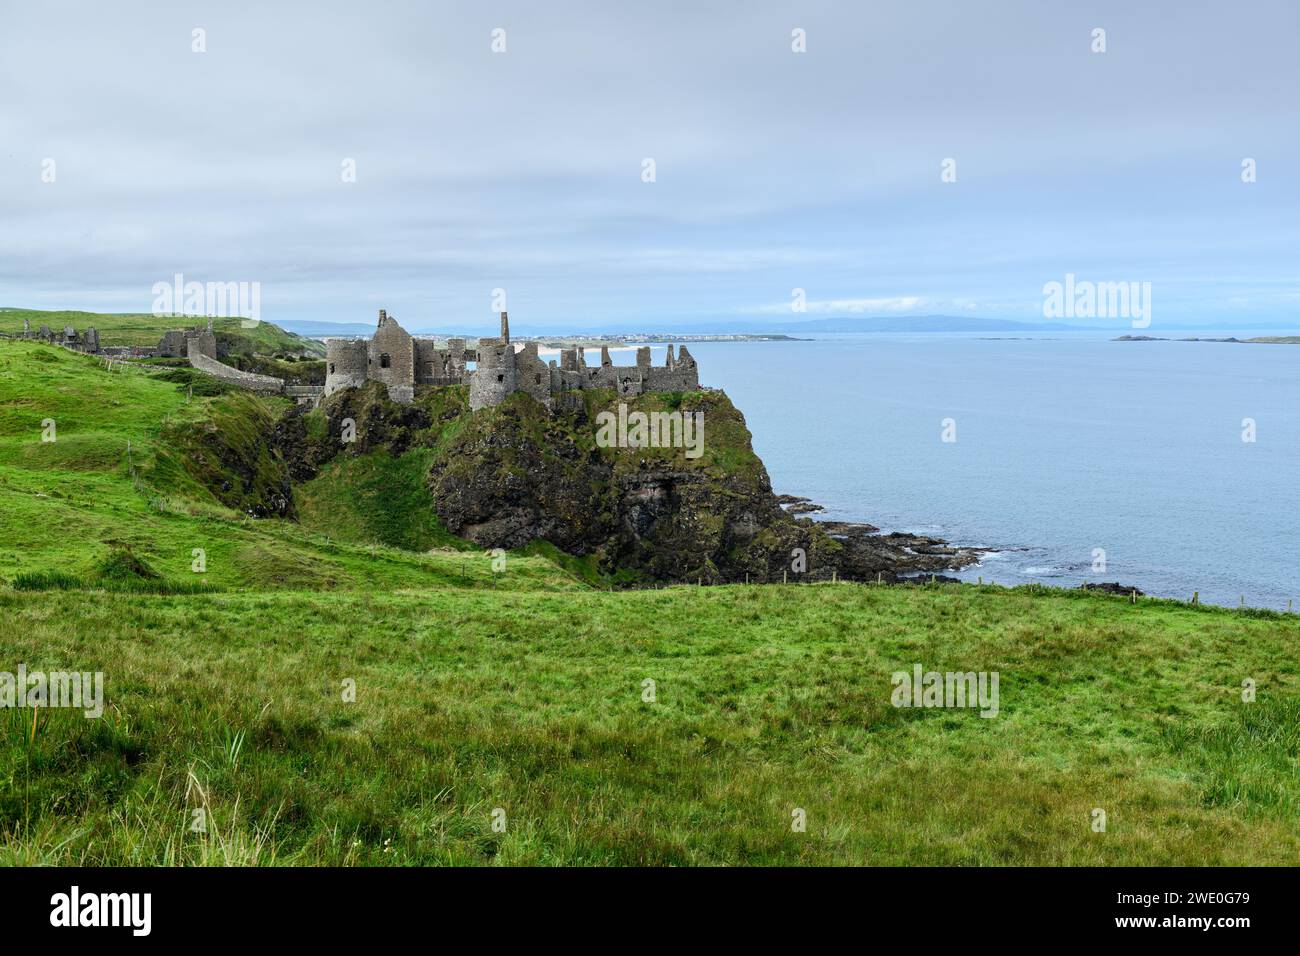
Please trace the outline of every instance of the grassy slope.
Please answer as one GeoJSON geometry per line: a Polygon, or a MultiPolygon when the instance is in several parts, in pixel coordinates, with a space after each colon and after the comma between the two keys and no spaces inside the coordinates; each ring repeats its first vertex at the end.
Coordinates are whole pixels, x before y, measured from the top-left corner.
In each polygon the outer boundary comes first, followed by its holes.
{"type": "Polygon", "coordinates": [[[319,477],[299,487],[297,496],[300,524],[326,532],[342,540],[360,542],[373,541],[400,548],[421,551],[436,547],[464,548],[469,546],[447,532],[433,511],[433,501],[425,482],[432,454],[429,449],[416,449],[396,458],[381,451],[354,458],[339,458],[328,464],[319,477]]]}
{"type": "Polygon", "coordinates": [[[0,863],[479,863],[1291,863],[1300,857],[1298,618],[1066,592],[949,586],[915,589],[841,585],[704,588],[612,593],[585,587],[538,552],[511,557],[496,589],[481,552],[416,552],[362,543],[389,535],[421,547],[433,532],[396,527],[382,506],[389,487],[399,502],[419,493],[418,462],[365,460],[315,482],[316,530],[280,520],[250,521],[211,498],[163,446],[164,420],[180,430],[240,407],[195,397],[151,370],[106,371],[90,358],[36,345],[0,341],[0,578],[40,569],[85,573],[123,544],[173,580],[189,577],[191,547],[208,549],[208,579],[226,592],[166,597],[93,591],[16,592],[0,586],[0,668],[104,670],[108,708],[101,721],[56,711],[0,711],[0,863]],[[921,662],[927,669],[998,670],[1002,715],[891,708],[889,674],[921,662]],[[190,832],[191,810],[206,805],[212,814],[208,834],[190,832]],[[350,517],[331,526],[328,512],[361,497],[350,517]],[[808,832],[790,832],[790,810],[807,810],[808,832]],[[58,442],[38,441],[45,417],[57,420],[58,442]],[[1108,811],[1107,833],[1089,829],[1094,806],[1108,811]],[[340,681],[356,680],[357,703],[342,702],[340,681]],[[1258,700],[1240,701],[1242,679],[1258,682],[1258,700]],[[643,679],[657,681],[657,702],[641,702],[643,679]],[[508,812],[506,833],[491,830],[494,807],[508,812]]]}
{"type": "MultiPolygon", "coordinates": [[[[0,307],[0,332],[14,334],[22,331],[23,318],[28,319],[34,331],[44,324],[57,331],[69,325],[82,333],[88,325],[97,328],[103,346],[154,346],[165,331],[192,327],[207,320],[190,316],[157,316],[150,314],[119,314],[70,311],[43,311],[0,307]]],[[[296,352],[305,348],[323,356],[324,349],[321,343],[288,332],[265,320],[247,329],[240,318],[214,318],[214,330],[238,335],[252,342],[262,351],[270,353],[278,351],[296,352]]]]}
{"type": "MultiPolygon", "coordinates": [[[[413,550],[441,547],[461,549],[472,547],[449,533],[433,511],[433,499],[425,481],[432,461],[465,422],[455,414],[467,410],[465,389],[432,389],[422,393],[418,400],[433,423],[422,439],[425,443],[393,456],[385,448],[357,456],[343,454],[328,463],[316,477],[294,489],[302,526],[320,530],[343,540],[376,543],[413,550]]],[[[308,427],[321,436],[326,432],[325,410],[317,407],[308,417],[308,427]]]]}
{"type": "MultiPolygon", "coordinates": [[[[118,366],[111,374],[97,360],[54,347],[0,340],[0,578],[9,579],[21,572],[46,571],[86,574],[118,547],[130,547],[166,578],[191,578],[192,550],[206,551],[206,581],[222,587],[277,588],[339,588],[418,587],[464,581],[463,574],[480,586],[491,585],[490,559],[476,552],[471,558],[453,550],[416,554],[385,546],[375,539],[343,541],[281,520],[254,521],[220,504],[190,475],[198,466],[159,442],[164,429],[202,428],[216,415],[230,434],[239,434],[241,424],[230,410],[261,408],[244,394],[187,400],[183,387],[164,380],[167,371],[118,366]],[[42,422],[51,417],[56,423],[56,442],[41,442],[42,422]],[[128,441],[138,480],[132,480],[127,457],[128,441]]],[[[533,587],[575,587],[574,578],[540,557],[517,560],[521,582],[533,587]]]]}

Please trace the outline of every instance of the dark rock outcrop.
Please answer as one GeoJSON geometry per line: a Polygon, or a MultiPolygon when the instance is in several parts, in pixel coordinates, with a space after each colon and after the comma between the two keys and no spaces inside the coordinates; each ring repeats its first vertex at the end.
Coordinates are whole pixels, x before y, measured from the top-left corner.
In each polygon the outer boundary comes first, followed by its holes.
{"type": "Polygon", "coordinates": [[[1140,589],[1132,586],[1123,585],[1117,582],[1086,582],[1080,585],[1080,589],[1101,591],[1108,593],[1122,595],[1127,597],[1132,595],[1143,596],[1144,592],[1140,589]]]}
{"type": "MultiPolygon", "coordinates": [[[[802,548],[808,568],[831,568],[839,545],[784,514],[771,491],[765,470],[750,449],[742,417],[720,392],[700,392],[682,396],[679,411],[705,415],[704,455],[691,460],[681,448],[598,448],[595,417],[614,396],[592,396],[581,406],[549,413],[527,396],[513,396],[499,407],[476,412],[439,457],[428,476],[436,510],[447,529],[485,547],[518,547],[540,537],[573,554],[597,554],[602,570],[665,580],[778,579],[802,548]],[[743,447],[735,440],[743,432],[743,447]]],[[[665,396],[647,394],[627,402],[641,410],[665,410],[665,396]]]]}

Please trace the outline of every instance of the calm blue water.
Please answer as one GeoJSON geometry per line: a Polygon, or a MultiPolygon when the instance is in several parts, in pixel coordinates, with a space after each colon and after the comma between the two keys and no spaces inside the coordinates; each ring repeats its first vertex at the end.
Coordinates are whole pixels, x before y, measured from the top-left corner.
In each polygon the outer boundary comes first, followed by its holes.
{"type": "Polygon", "coordinates": [[[1012,584],[1031,582],[1073,587],[1086,580],[1120,581],[1156,595],[1188,598],[1195,589],[1206,602],[1283,608],[1300,594],[1300,346],[1169,342],[1117,343],[1100,334],[1068,333],[1019,340],[971,335],[839,335],[792,343],[706,343],[689,347],[701,364],[701,383],[724,388],[744,415],[777,492],[805,495],[828,508],[824,517],[866,521],[886,529],[931,533],[959,544],[992,546],[1001,550],[961,576],[1012,584]],[[955,419],[957,442],[940,442],[941,420],[955,419]],[[1242,442],[1242,419],[1257,421],[1257,442],[1242,442]],[[1095,548],[1105,549],[1106,572],[1091,572],[1095,548]]]}

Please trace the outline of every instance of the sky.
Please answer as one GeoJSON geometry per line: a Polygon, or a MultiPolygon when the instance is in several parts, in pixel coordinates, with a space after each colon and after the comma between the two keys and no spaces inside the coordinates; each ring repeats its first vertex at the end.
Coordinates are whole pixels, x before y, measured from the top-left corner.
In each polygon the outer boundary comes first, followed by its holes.
{"type": "Polygon", "coordinates": [[[1056,280],[1150,283],[1151,329],[1180,324],[1247,327],[1300,320],[1300,3],[1278,2],[855,2],[335,2],[0,2],[0,306],[150,312],[157,282],[259,282],[262,319],[370,322],[383,307],[413,330],[489,327],[503,298],[514,331],[774,322],[841,316],[964,315],[1044,322],[1044,285],[1056,280]],[[1255,182],[1241,181],[1245,159],[1255,160],[1255,182]]]}

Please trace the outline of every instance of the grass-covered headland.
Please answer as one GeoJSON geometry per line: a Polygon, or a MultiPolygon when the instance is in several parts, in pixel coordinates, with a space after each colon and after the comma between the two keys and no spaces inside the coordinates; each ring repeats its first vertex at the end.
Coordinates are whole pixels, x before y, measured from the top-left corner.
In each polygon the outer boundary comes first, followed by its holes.
{"type": "Polygon", "coordinates": [[[428,514],[412,525],[394,517],[422,502],[424,463],[437,447],[332,464],[303,486],[295,516],[253,518],[241,507],[283,479],[251,434],[286,408],[276,400],[191,389],[177,369],[113,366],[45,345],[0,341],[0,670],[104,672],[104,716],[44,708],[0,709],[0,864],[1292,864],[1300,854],[1300,618],[1079,592],[952,585],[896,587],[836,583],[620,590],[589,566],[538,544],[497,559],[452,537],[428,514]],[[1000,699],[996,718],[967,709],[893,707],[891,675],[919,664],[927,671],[997,672],[1000,699]],[[197,438],[219,427],[222,453],[197,438]]]}

